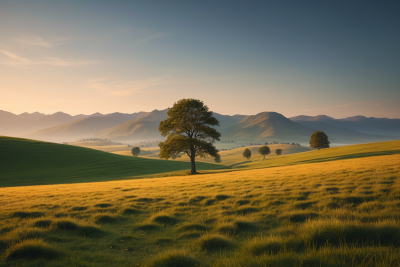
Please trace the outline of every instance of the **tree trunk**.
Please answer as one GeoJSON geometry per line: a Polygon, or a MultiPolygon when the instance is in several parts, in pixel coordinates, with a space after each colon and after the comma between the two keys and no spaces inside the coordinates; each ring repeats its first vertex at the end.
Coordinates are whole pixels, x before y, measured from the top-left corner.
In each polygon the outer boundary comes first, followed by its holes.
{"type": "Polygon", "coordinates": [[[195,157],[195,151],[193,146],[191,149],[191,157],[190,155],[191,163],[191,173],[194,174],[196,173],[195,157]]]}

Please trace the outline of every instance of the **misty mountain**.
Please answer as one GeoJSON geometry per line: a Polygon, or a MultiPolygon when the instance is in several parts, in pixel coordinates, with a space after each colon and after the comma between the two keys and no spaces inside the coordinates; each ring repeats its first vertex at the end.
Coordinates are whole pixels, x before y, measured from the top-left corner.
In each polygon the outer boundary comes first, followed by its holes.
{"type": "Polygon", "coordinates": [[[73,141],[84,138],[90,138],[96,133],[107,128],[113,127],[138,117],[141,113],[126,114],[120,113],[112,113],[112,114],[93,116],[83,118],[64,124],[40,130],[26,134],[25,137],[48,141],[65,142],[73,141]]]}
{"type": "MultiPolygon", "coordinates": [[[[333,126],[350,129],[350,130],[370,135],[396,136],[400,136],[400,119],[375,118],[371,117],[369,118],[362,116],[357,116],[340,119],[335,119],[324,115],[316,116],[305,116],[301,115],[303,116],[292,117],[291,120],[304,125],[311,127],[310,121],[319,122],[324,122],[333,126]]],[[[316,127],[317,123],[313,125],[316,127]]]]}
{"type": "MultiPolygon", "coordinates": [[[[161,135],[158,129],[160,122],[168,117],[167,113],[168,109],[159,111],[157,110],[148,113],[144,113],[136,119],[129,121],[123,124],[112,128],[106,129],[94,135],[99,138],[104,138],[111,139],[117,141],[144,140],[148,140],[161,139],[161,135]]],[[[220,126],[215,128],[219,130],[225,127],[233,124],[241,120],[245,115],[236,115],[232,116],[215,113],[213,115],[219,120],[220,126]]]]}
{"type": "Polygon", "coordinates": [[[27,113],[27,112],[17,115],[13,113],[1,110],[0,111],[0,121],[9,121],[22,119],[29,119],[36,120],[46,116],[45,114],[37,112],[31,113],[27,113]]]}
{"type": "Polygon", "coordinates": [[[7,118],[17,118],[17,119],[6,121],[0,121],[0,135],[13,136],[17,136],[21,137],[26,133],[54,126],[63,124],[68,123],[81,118],[91,116],[89,115],[80,115],[72,116],[68,114],[62,112],[58,112],[50,115],[45,115],[41,113],[36,112],[31,114],[27,113],[23,113],[19,115],[11,116],[7,118]]]}
{"type": "Polygon", "coordinates": [[[297,142],[309,139],[314,130],[292,121],[280,114],[275,112],[263,112],[256,115],[252,115],[246,116],[238,122],[221,129],[222,139],[246,140],[263,140],[293,142],[297,142]]]}

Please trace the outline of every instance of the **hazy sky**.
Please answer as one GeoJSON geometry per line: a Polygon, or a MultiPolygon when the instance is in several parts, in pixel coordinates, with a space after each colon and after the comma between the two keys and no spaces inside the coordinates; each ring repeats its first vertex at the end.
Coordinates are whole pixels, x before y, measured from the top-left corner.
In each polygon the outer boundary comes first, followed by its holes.
{"type": "Polygon", "coordinates": [[[0,109],[16,113],[40,111],[47,114],[61,111],[73,114],[109,113],[116,112],[130,113],[170,107],[180,98],[194,98],[203,100],[213,111],[224,114],[254,114],[264,111],[275,111],[287,116],[324,114],[337,118],[359,115],[394,118],[400,118],[400,1],[250,1],[219,0],[183,1],[168,0],[152,1],[74,1],[0,0],[0,109]]]}

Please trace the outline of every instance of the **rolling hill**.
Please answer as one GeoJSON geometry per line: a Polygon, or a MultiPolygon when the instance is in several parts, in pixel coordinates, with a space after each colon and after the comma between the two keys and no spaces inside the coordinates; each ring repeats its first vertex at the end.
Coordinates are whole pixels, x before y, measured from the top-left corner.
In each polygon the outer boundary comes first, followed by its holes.
{"type": "MultiPolygon", "coordinates": [[[[0,253],[3,266],[143,266],[148,267],[171,266],[280,266],[297,267],[301,266],[354,267],[378,266],[395,267],[400,266],[400,207],[399,194],[400,190],[399,141],[311,151],[287,156],[292,158],[292,166],[281,165],[276,167],[266,165],[262,168],[230,170],[226,172],[174,177],[73,184],[11,187],[1,189],[0,202],[0,253]],[[324,162],[318,162],[318,157],[322,158],[324,162]]],[[[61,169],[53,178],[63,174],[61,169]]]]}
{"type": "MultiPolygon", "coordinates": [[[[128,179],[140,176],[156,174],[175,171],[190,170],[190,164],[183,162],[147,159],[136,157],[128,157],[86,148],[60,144],[51,143],[19,138],[0,136],[0,145],[1,149],[0,158],[1,169],[0,176],[0,186],[13,186],[74,183],[105,181],[120,179],[128,179]]],[[[198,170],[221,168],[220,165],[205,163],[198,163],[198,170]]]]}
{"type": "Polygon", "coordinates": [[[97,116],[93,116],[86,118],[79,119],[69,123],[49,128],[44,129],[30,133],[23,136],[25,137],[32,138],[41,140],[59,142],[65,142],[79,140],[77,139],[92,137],[96,133],[102,130],[107,128],[116,126],[140,116],[140,113],[127,114],[119,113],[113,113],[105,115],[97,116]]]}

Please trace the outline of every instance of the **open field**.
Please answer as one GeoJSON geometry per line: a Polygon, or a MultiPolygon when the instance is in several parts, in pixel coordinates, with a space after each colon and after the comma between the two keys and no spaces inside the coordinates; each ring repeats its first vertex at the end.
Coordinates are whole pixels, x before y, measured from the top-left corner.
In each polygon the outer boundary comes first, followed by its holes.
{"type": "Polygon", "coordinates": [[[379,142],[339,147],[337,147],[326,149],[316,150],[294,155],[284,155],[277,157],[272,157],[265,160],[257,159],[251,163],[235,166],[235,168],[244,168],[249,169],[271,167],[292,165],[312,163],[331,161],[346,159],[359,158],[383,155],[389,155],[400,154],[400,140],[393,141],[379,142]]]}
{"type": "MultiPolygon", "coordinates": [[[[230,150],[220,151],[221,159],[222,160],[221,165],[231,165],[243,162],[249,161],[260,160],[264,158],[257,152],[261,146],[246,146],[230,150]],[[252,157],[248,160],[242,156],[243,152],[246,148],[250,149],[252,153],[252,157]]],[[[265,156],[266,160],[268,158],[277,157],[275,150],[278,149],[283,149],[283,155],[285,155],[303,152],[310,151],[310,148],[295,145],[279,144],[274,144],[272,145],[268,145],[269,148],[270,146],[271,154],[265,156]]],[[[159,147],[153,147],[151,148],[143,148],[144,150],[153,152],[151,153],[153,154],[139,155],[141,157],[148,158],[159,159],[159,147]]],[[[115,149],[113,153],[121,155],[132,156],[131,150],[119,150],[115,149]]],[[[210,157],[205,158],[197,158],[196,161],[201,162],[215,163],[214,159],[210,157]]],[[[181,158],[174,159],[177,161],[181,161],[190,162],[190,158],[182,154],[181,158]]]]}
{"type": "MultiPolygon", "coordinates": [[[[342,266],[400,266],[400,154],[388,151],[389,143],[380,143],[373,150],[370,143],[364,152],[371,156],[353,153],[356,149],[348,147],[333,153],[331,157],[326,156],[329,150],[320,151],[320,155],[325,155],[325,162],[308,163],[298,160],[298,165],[189,176],[63,185],[50,185],[2,188],[0,195],[0,254],[3,260],[2,266],[224,266],[256,267],[260,266],[342,266]]],[[[291,155],[299,157],[304,153],[291,155]]]]}
{"type": "MultiPolygon", "coordinates": [[[[125,179],[161,173],[188,170],[190,169],[190,164],[176,161],[154,160],[136,157],[128,157],[81,147],[37,141],[33,140],[0,136],[0,143],[1,150],[0,157],[1,166],[0,181],[0,186],[12,186],[31,185],[52,184],[86,182],[105,181],[120,179],[125,179]]],[[[204,163],[198,163],[198,169],[200,170],[220,168],[220,165],[204,163]]]]}

